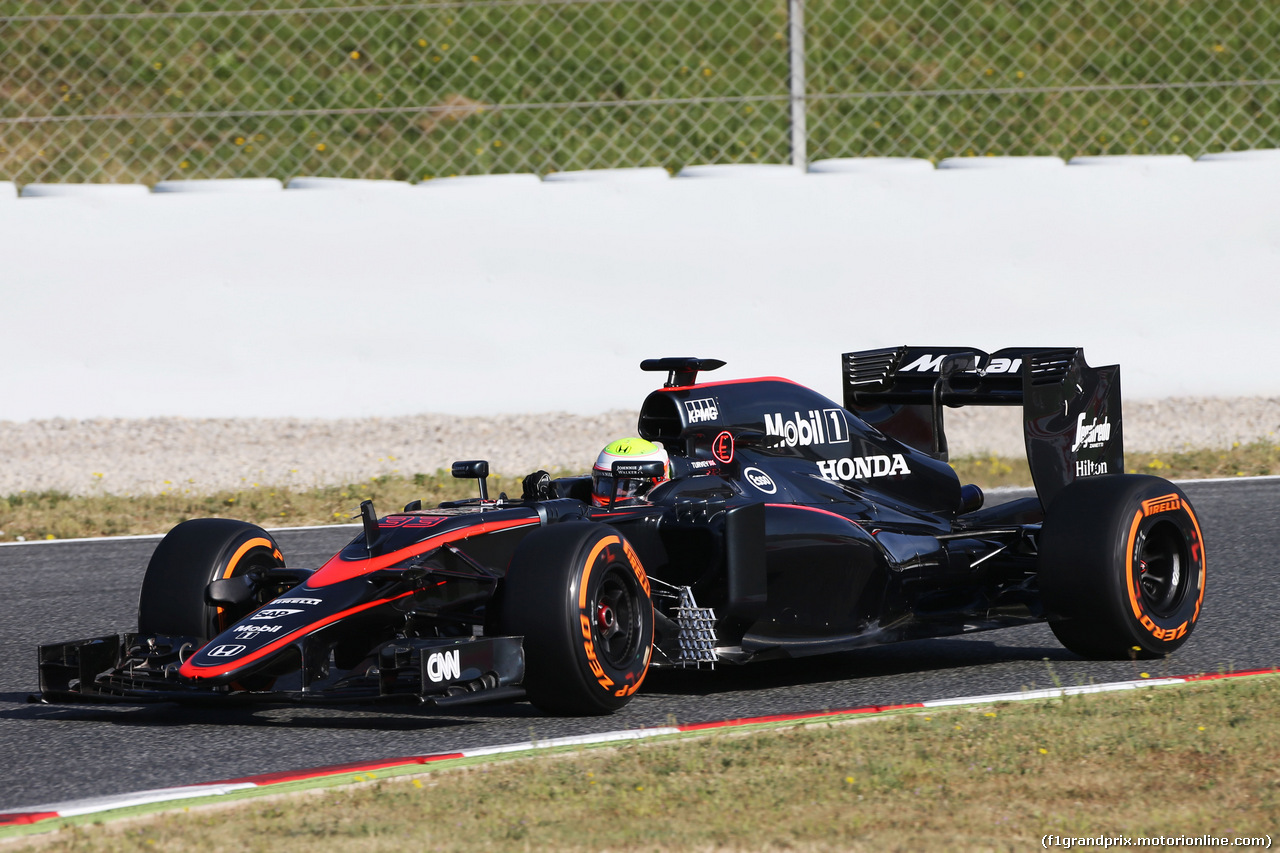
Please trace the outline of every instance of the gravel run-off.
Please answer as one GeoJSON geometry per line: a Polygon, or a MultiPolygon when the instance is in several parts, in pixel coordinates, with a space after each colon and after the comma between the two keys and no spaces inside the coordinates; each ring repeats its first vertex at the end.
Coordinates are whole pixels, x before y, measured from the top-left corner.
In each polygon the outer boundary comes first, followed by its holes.
{"type": "MultiPolygon", "coordinates": [[[[635,433],[636,412],[613,411],[594,416],[548,413],[466,417],[433,414],[371,419],[190,419],[184,418],[0,421],[0,495],[56,490],[78,495],[179,492],[204,493],[267,485],[300,488],[353,483],[384,475],[434,474],[460,459],[488,459],[493,474],[520,475],[540,468],[560,472],[585,472],[605,442],[635,433]]],[[[1124,434],[1126,450],[1165,451],[1193,448],[1218,448],[1260,440],[1275,442],[1280,434],[1280,397],[1184,398],[1124,402],[1124,434]]],[[[994,454],[1017,457],[1024,454],[1018,408],[965,408],[945,412],[952,457],[994,454]]]]}

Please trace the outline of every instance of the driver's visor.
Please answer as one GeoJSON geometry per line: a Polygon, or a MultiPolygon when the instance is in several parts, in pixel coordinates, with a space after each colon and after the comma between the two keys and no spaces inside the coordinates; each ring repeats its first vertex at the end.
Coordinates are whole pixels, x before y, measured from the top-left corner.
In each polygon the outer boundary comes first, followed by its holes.
{"type": "Polygon", "coordinates": [[[617,488],[615,493],[615,478],[610,473],[597,470],[593,470],[592,477],[592,499],[594,504],[604,506],[609,504],[611,498],[615,498],[619,502],[636,498],[653,483],[647,479],[621,478],[617,480],[617,488]]]}

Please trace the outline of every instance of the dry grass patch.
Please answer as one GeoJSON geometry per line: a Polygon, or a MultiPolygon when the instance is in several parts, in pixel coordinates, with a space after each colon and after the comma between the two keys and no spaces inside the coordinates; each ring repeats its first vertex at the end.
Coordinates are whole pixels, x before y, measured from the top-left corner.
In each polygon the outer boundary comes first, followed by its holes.
{"type": "Polygon", "coordinates": [[[233,810],[177,812],[112,830],[89,826],[60,835],[60,849],[75,851],[176,850],[366,851],[611,850],[1025,850],[1039,847],[1041,835],[1161,835],[1274,836],[1280,816],[1280,760],[1274,748],[1280,677],[1179,688],[1153,688],[1132,693],[1080,696],[1044,703],[907,714],[862,725],[828,724],[581,751],[346,787],[323,795],[245,804],[233,810]]]}
{"type": "MultiPolygon", "coordinates": [[[[60,491],[22,492],[0,498],[0,541],[76,538],[90,536],[163,533],[187,518],[222,516],[236,518],[271,527],[349,523],[363,499],[373,499],[381,513],[390,512],[417,498],[429,507],[441,501],[476,496],[477,488],[473,481],[453,479],[446,471],[405,477],[390,475],[350,484],[307,489],[264,486],[207,494],[173,491],[156,495],[117,495],[73,496],[60,491]]],[[[1262,441],[1220,450],[1189,450],[1157,453],[1138,451],[1126,454],[1127,471],[1178,479],[1269,475],[1280,470],[1280,445],[1262,441]]],[[[985,489],[1003,486],[1031,486],[1030,472],[1025,459],[989,455],[957,458],[951,462],[963,482],[974,483],[985,489]]],[[[520,495],[520,478],[496,476],[489,479],[490,494],[520,495]]]]}
{"type": "MultiPolygon", "coordinates": [[[[444,501],[478,496],[478,487],[473,480],[456,480],[445,472],[418,474],[411,477],[381,476],[363,482],[304,490],[265,486],[202,495],[175,491],[154,495],[118,495],[74,496],[59,491],[23,492],[0,499],[0,541],[58,539],[94,536],[165,533],[184,519],[207,517],[231,517],[270,527],[303,526],[348,523],[357,515],[361,500],[372,499],[381,515],[393,512],[416,498],[428,507],[444,501]]],[[[518,497],[521,487],[519,477],[489,477],[489,487],[492,497],[504,492],[518,497]]]]}

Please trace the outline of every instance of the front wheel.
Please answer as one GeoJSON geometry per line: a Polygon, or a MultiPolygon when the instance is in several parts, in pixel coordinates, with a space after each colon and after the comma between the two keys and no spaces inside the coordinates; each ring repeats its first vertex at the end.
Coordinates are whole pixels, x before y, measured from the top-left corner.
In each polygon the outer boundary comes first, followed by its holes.
{"type": "Polygon", "coordinates": [[[229,519],[203,518],[181,522],[163,538],[153,554],[145,574],[139,598],[138,633],[194,637],[205,643],[245,615],[257,604],[248,604],[240,614],[205,601],[205,590],[210,582],[241,575],[255,569],[269,569],[285,565],[279,548],[268,532],[253,524],[229,519]]]}
{"type": "Polygon", "coordinates": [[[1076,481],[1060,493],[1047,512],[1040,540],[1040,585],[1052,630],[1065,647],[1082,656],[1095,659],[1151,658],[1171,653],[1188,639],[1202,612],[1206,583],[1205,545],[1197,517],[1185,494],[1174,484],[1154,476],[1114,475],[1076,481]]]}
{"type": "Polygon", "coordinates": [[[511,560],[499,602],[499,621],[503,632],[523,636],[526,661],[525,690],[531,702],[544,712],[571,715],[604,714],[623,707],[640,687],[651,660],[654,618],[647,575],[632,546],[609,526],[587,522],[564,522],[539,530],[521,542],[511,560]]]}

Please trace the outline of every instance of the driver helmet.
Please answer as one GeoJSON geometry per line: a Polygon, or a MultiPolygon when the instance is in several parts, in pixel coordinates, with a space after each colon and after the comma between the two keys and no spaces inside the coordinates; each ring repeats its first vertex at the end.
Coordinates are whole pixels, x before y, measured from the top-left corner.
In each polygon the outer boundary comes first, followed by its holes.
{"type": "Polygon", "coordinates": [[[662,447],[639,437],[630,437],[614,441],[604,447],[598,456],[592,471],[592,503],[597,506],[608,506],[612,497],[616,496],[615,505],[625,505],[635,501],[655,486],[670,478],[670,467],[668,454],[662,447]],[[621,478],[615,486],[611,465],[617,461],[641,462],[659,460],[664,464],[664,475],[659,478],[621,478]]]}

